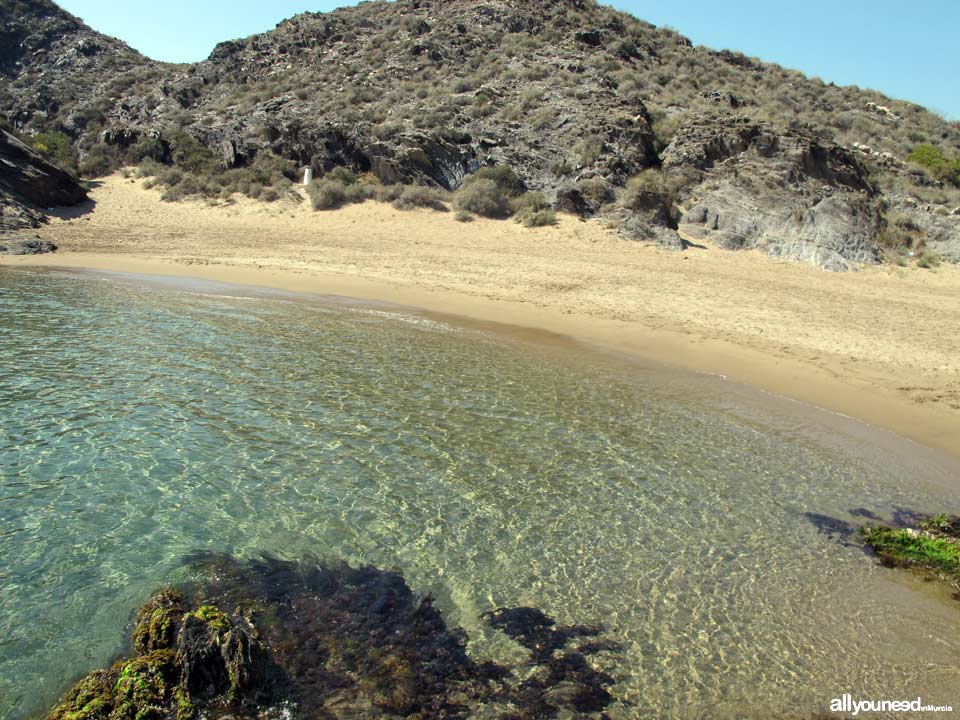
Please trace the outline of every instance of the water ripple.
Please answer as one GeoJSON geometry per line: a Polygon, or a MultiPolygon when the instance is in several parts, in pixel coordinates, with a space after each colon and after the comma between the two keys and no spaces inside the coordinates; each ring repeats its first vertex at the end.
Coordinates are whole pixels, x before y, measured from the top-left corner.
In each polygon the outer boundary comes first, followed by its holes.
{"type": "Polygon", "coordinates": [[[772,427],[738,416],[691,379],[540,354],[479,332],[463,331],[405,313],[145,288],[64,274],[3,271],[0,280],[0,718],[20,718],[48,702],[78,673],[104,664],[115,651],[131,610],[157,586],[185,576],[184,556],[199,549],[236,555],[325,556],[401,569],[413,587],[435,594],[451,622],[469,629],[472,653],[494,655],[512,652],[477,620],[494,607],[534,605],[566,623],[604,624],[627,649],[628,665],[606,668],[620,679],[613,692],[635,714],[668,717],[792,716],[797,706],[820,712],[840,692],[948,700],[941,693],[959,682],[960,646],[943,594],[877,568],[870,559],[817,533],[803,513],[841,516],[848,508],[940,510],[950,498],[905,486],[890,470],[817,445],[795,427],[772,427]]]}

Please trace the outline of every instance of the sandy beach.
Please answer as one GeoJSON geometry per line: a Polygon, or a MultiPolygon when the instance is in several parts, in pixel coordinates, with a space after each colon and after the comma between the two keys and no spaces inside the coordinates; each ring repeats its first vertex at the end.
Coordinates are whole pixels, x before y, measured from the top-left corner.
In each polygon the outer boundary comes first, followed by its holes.
{"type": "Polygon", "coordinates": [[[960,456],[960,267],[947,265],[934,270],[880,266],[845,274],[831,274],[812,267],[774,260],[756,252],[732,252],[713,247],[675,252],[620,239],[600,223],[563,216],[557,227],[528,229],[511,221],[456,222],[452,214],[426,210],[403,212],[373,201],[332,212],[315,213],[306,202],[281,201],[269,205],[241,199],[231,204],[201,202],[163,203],[159,192],[118,174],[97,182],[88,205],[61,211],[38,234],[61,248],[55,255],[0,257],[0,264],[80,268],[190,277],[386,301],[443,313],[549,331],[688,369],[720,374],[733,380],[851,416],[960,456]]]}

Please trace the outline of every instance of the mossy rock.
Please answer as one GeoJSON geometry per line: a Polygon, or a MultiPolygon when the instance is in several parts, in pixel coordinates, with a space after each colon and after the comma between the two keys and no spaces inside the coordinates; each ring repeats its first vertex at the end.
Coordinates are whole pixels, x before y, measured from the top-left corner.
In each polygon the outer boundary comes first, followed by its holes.
{"type": "Polygon", "coordinates": [[[227,615],[214,606],[210,605],[204,605],[188,615],[197,618],[206,624],[207,626],[216,631],[225,632],[231,629],[233,624],[228,615],[227,615]]]}
{"type": "Polygon", "coordinates": [[[960,540],[954,537],[934,533],[927,530],[897,529],[885,527],[869,527],[862,530],[864,540],[868,546],[872,548],[886,565],[893,566],[925,568],[948,576],[955,581],[960,581],[960,540]]]}
{"type": "Polygon", "coordinates": [[[122,666],[114,689],[115,695],[115,706],[110,720],[159,720],[165,716],[168,706],[177,693],[181,674],[175,653],[170,650],[158,650],[132,660],[122,666]]]}
{"type": "Polygon", "coordinates": [[[161,591],[142,607],[138,614],[133,635],[134,648],[137,654],[143,655],[157,650],[168,649],[174,646],[177,627],[183,616],[182,594],[175,589],[169,588],[161,591]]]}
{"type": "Polygon", "coordinates": [[[109,720],[114,707],[114,689],[118,673],[116,669],[95,671],[78,682],[63,699],[63,701],[46,716],[46,720],[109,720]]]}

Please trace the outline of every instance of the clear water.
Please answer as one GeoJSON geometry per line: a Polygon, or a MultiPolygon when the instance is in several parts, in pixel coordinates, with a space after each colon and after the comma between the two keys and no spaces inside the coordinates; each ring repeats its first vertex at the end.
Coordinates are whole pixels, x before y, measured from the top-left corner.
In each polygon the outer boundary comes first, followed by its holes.
{"type": "Polygon", "coordinates": [[[616,676],[621,717],[802,717],[826,711],[833,696],[905,697],[960,704],[960,610],[941,586],[878,567],[871,558],[820,533],[804,512],[847,518],[849,509],[938,511],[955,506],[956,489],[933,462],[904,457],[902,448],[819,425],[836,420],[754,397],[718,380],[641,366],[573,347],[536,345],[385,308],[265,296],[234,296],[65,273],[0,270],[0,718],[22,718],[50,704],[77,675],[106,664],[119,645],[131,612],[155,587],[187,577],[183,556],[198,549],[296,558],[306,553],[401,570],[413,588],[434,594],[450,621],[469,630],[472,653],[497,656],[511,652],[477,622],[482,611],[513,604],[535,605],[564,622],[603,623],[624,649],[601,659],[616,676]]]}

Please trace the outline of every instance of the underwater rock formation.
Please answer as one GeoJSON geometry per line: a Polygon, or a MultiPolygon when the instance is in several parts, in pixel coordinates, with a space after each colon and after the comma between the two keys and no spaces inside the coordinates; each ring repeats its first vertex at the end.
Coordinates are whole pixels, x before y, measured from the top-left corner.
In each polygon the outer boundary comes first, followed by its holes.
{"type": "Polygon", "coordinates": [[[613,701],[608,689],[615,679],[591,667],[588,656],[617,647],[598,638],[600,627],[562,626],[536,608],[503,608],[484,615],[486,621],[530,651],[529,663],[517,668],[472,659],[466,652],[466,633],[458,627],[448,628],[429,597],[418,597],[399,574],[374,568],[324,564],[313,560],[288,562],[269,557],[244,561],[221,555],[202,555],[190,560],[205,579],[184,588],[161,590],[137,612],[130,641],[133,657],[82,678],[47,716],[47,720],[187,720],[191,718],[374,718],[397,717],[438,718],[496,717],[521,720],[556,717],[562,710],[596,718],[613,701]],[[574,648],[569,647],[576,638],[591,638],[574,648]]]}

